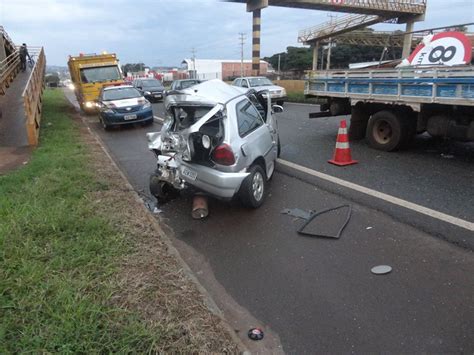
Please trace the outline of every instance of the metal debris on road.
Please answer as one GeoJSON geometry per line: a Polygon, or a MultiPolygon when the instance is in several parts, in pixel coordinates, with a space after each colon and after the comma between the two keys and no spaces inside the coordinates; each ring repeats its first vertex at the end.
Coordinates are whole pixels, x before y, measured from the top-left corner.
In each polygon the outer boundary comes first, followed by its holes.
{"type": "Polygon", "coordinates": [[[256,340],[262,340],[264,336],[263,330],[262,330],[259,328],[251,328],[248,333],[248,337],[252,340],[258,341],[256,340]]]}
{"type": "Polygon", "coordinates": [[[374,227],[368,226],[370,227],[366,227],[366,230],[369,230],[373,228],[374,227]]]}
{"type": "Polygon", "coordinates": [[[441,157],[443,158],[450,159],[454,158],[454,155],[441,153],[441,157]]]}
{"type": "Polygon", "coordinates": [[[392,267],[387,265],[380,265],[373,267],[371,270],[372,273],[378,275],[382,275],[390,273],[392,271],[392,267]]]}

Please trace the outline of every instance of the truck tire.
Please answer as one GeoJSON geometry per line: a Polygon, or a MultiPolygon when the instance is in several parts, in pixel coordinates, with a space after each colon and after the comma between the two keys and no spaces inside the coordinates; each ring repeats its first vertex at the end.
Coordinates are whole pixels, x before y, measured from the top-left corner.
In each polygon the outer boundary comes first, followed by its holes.
{"type": "Polygon", "coordinates": [[[264,200],[266,191],[266,176],[264,170],[261,166],[257,164],[252,166],[249,171],[250,175],[246,177],[242,183],[241,187],[239,191],[239,197],[242,203],[245,207],[252,208],[257,208],[261,206],[264,200]]]}
{"type": "Polygon", "coordinates": [[[401,117],[394,112],[389,110],[384,110],[378,112],[371,116],[368,122],[366,133],[366,137],[371,147],[379,150],[388,151],[392,151],[398,149],[407,139],[409,135],[408,126],[401,117]]]}

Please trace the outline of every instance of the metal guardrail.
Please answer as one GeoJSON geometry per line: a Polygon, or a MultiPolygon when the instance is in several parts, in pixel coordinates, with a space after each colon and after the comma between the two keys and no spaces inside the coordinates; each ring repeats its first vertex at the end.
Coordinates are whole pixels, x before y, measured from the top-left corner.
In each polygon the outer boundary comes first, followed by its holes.
{"type": "Polygon", "coordinates": [[[298,38],[298,42],[305,43],[312,41],[320,41],[327,38],[336,36],[343,33],[385,21],[386,19],[377,15],[355,14],[350,14],[339,18],[332,22],[326,23],[299,31],[298,38]]]}
{"type": "Polygon", "coordinates": [[[28,48],[30,56],[35,57],[35,62],[28,80],[22,95],[26,118],[26,126],[29,145],[37,145],[39,136],[40,124],[42,109],[42,96],[44,88],[44,80],[46,65],[46,60],[43,47],[30,47],[28,48]]]}

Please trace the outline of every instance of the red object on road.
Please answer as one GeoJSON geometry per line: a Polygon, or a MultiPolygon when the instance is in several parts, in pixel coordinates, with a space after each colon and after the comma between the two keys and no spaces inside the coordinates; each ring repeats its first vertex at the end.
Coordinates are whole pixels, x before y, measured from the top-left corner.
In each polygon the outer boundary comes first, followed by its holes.
{"type": "Polygon", "coordinates": [[[335,165],[340,166],[344,166],[358,163],[358,161],[352,159],[349,144],[346,122],[345,120],[340,120],[340,126],[337,137],[336,146],[334,153],[333,159],[329,160],[328,162],[335,165]]]}

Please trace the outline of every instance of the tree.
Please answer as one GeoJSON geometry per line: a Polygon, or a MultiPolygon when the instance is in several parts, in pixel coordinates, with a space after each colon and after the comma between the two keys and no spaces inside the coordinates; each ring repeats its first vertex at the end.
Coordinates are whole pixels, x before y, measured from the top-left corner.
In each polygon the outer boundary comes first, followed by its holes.
{"type": "Polygon", "coordinates": [[[143,63],[128,63],[122,66],[122,72],[125,74],[129,72],[137,72],[144,71],[145,67],[145,64],[143,63]]]}

